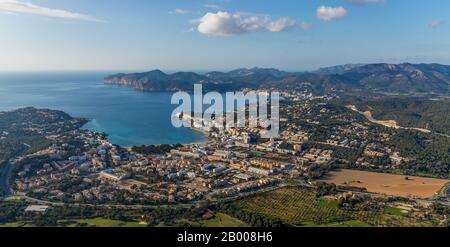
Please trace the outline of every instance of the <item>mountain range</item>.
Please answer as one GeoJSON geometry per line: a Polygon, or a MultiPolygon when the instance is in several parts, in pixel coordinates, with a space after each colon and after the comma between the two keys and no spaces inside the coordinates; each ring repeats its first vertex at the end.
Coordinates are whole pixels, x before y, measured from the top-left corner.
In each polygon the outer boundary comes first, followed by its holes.
{"type": "Polygon", "coordinates": [[[223,91],[238,90],[244,88],[258,89],[263,88],[272,88],[290,90],[297,90],[307,87],[315,93],[339,93],[362,92],[387,93],[399,93],[403,94],[420,93],[450,95],[450,66],[438,64],[412,64],[408,63],[396,64],[379,63],[377,64],[354,64],[329,67],[310,72],[288,72],[270,68],[263,68],[239,69],[227,72],[221,72],[215,71],[204,74],[200,74],[192,72],[179,72],[171,74],[167,74],[158,69],[142,73],[123,74],[110,75],[105,78],[105,83],[112,84],[130,86],[142,91],[177,91],[181,90],[189,92],[193,90],[193,84],[201,83],[205,91],[223,91]]]}

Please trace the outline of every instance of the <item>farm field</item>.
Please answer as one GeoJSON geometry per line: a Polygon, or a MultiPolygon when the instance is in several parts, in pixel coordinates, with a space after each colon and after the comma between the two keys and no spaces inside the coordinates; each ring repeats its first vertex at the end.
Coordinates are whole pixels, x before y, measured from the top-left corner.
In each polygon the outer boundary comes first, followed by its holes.
{"type": "Polygon", "coordinates": [[[256,212],[272,219],[280,219],[283,223],[294,226],[324,226],[343,223],[360,226],[365,226],[376,225],[379,217],[378,212],[360,211],[351,211],[340,209],[336,203],[325,199],[317,198],[316,192],[308,188],[294,187],[286,187],[250,198],[244,199],[234,203],[235,206],[242,210],[254,213],[256,212]]]}
{"type": "Polygon", "coordinates": [[[394,213],[394,209],[389,208],[385,211],[382,207],[378,210],[359,210],[340,208],[336,202],[328,199],[318,198],[315,191],[311,189],[303,187],[286,187],[234,202],[231,204],[238,211],[261,215],[271,219],[281,220],[285,226],[308,227],[359,227],[382,226],[431,226],[431,222],[426,222],[415,217],[404,214],[394,213]]]}
{"type": "Polygon", "coordinates": [[[380,173],[343,169],[342,170],[330,172],[327,178],[320,180],[321,181],[338,185],[350,186],[362,188],[366,188],[368,192],[383,194],[392,196],[396,196],[412,198],[429,198],[433,196],[450,181],[450,180],[409,176],[380,173]]]}

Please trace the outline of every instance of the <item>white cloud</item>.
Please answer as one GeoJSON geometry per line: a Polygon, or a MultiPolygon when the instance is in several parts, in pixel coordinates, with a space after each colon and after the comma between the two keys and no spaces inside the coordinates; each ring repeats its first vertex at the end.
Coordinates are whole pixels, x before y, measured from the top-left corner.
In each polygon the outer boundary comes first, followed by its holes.
{"type": "Polygon", "coordinates": [[[346,16],[347,16],[347,10],[343,7],[334,7],[324,6],[320,6],[317,10],[316,14],[319,19],[326,21],[330,21],[336,19],[342,18],[346,16]]]}
{"type": "Polygon", "coordinates": [[[287,17],[279,18],[281,19],[274,20],[268,15],[245,13],[232,13],[220,11],[216,13],[208,13],[199,19],[193,21],[198,24],[197,30],[201,33],[214,36],[228,36],[240,34],[261,30],[269,32],[280,32],[295,28],[307,29],[310,25],[306,23],[293,20],[287,17]]]}
{"type": "Polygon", "coordinates": [[[434,20],[428,25],[432,28],[436,28],[445,24],[446,23],[445,20],[434,20]]]}
{"type": "Polygon", "coordinates": [[[94,17],[83,14],[68,11],[59,9],[53,9],[45,7],[35,5],[27,2],[23,2],[15,0],[0,0],[0,10],[13,13],[20,13],[33,14],[50,17],[68,19],[72,20],[85,21],[102,21],[94,17]]]}
{"type": "Polygon", "coordinates": [[[177,9],[174,10],[169,12],[170,14],[174,14],[181,15],[192,13],[191,12],[190,10],[177,8],[177,9]]]}
{"type": "Polygon", "coordinates": [[[359,5],[376,4],[384,3],[386,1],[384,0],[349,0],[347,1],[353,4],[359,5]]]}
{"type": "Polygon", "coordinates": [[[312,26],[308,23],[295,21],[287,17],[284,17],[277,20],[269,22],[266,27],[266,29],[270,32],[279,32],[296,27],[303,29],[308,29],[312,26]]]}

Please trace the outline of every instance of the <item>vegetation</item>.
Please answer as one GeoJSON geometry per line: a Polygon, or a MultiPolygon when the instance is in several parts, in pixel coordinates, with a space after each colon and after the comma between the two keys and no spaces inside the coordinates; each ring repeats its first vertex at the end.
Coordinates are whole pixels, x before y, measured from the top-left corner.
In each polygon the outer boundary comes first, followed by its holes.
{"type": "Polygon", "coordinates": [[[18,216],[20,210],[24,209],[24,205],[20,202],[14,201],[0,201],[0,223],[5,223],[12,222],[16,221],[16,217],[18,216]]]}
{"type": "Polygon", "coordinates": [[[51,145],[51,141],[46,138],[47,135],[57,134],[77,129],[86,123],[87,119],[75,119],[63,112],[44,109],[38,109],[30,107],[8,112],[0,112],[0,161],[6,161],[15,156],[27,152],[32,153],[44,149],[51,145]]]}
{"type": "Polygon", "coordinates": [[[315,185],[317,186],[317,190],[316,195],[319,197],[329,195],[333,195],[337,193],[337,188],[335,184],[330,184],[323,182],[319,182],[315,185]]]}
{"type": "Polygon", "coordinates": [[[389,206],[385,207],[383,212],[386,214],[401,216],[406,216],[410,213],[409,212],[403,209],[389,206]]]}
{"type": "Polygon", "coordinates": [[[101,218],[94,218],[90,219],[86,219],[68,220],[63,220],[58,222],[58,225],[66,227],[145,227],[148,225],[144,222],[132,221],[124,221],[116,220],[101,218]]]}
{"type": "Polygon", "coordinates": [[[424,221],[419,218],[403,214],[401,215],[393,213],[393,209],[385,209],[378,205],[383,205],[384,201],[370,201],[373,199],[351,198],[343,198],[335,200],[319,197],[314,189],[299,187],[286,187],[280,189],[230,203],[227,206],[228,210],[226,212],[248,223],[252,223],[252,218],[259,219],[263,219],[268,222],[275,221],[282,225],[293,226],[354,226],[358,227],[367,226],[430,226],[437,223],[430,223],[433,221],[424,221]],[[248,217],[241,217],[246,214],[248,217]]]}
{"type": "Polygon", "coordinates": [[[351,220],[359,220],[368,224],[375,225],[379,216],[377,212],[368,212],[349,211],[344,209],[340,209],[335,203],[330,203],[319,198],[315,191],[312,189],[297,187],[291,188],[284,188],[243,200],[231,204],[236,210],[243,213],[260,215],[265,218],[271,220],[277,220],[286,225],[298,226],[311,225],[324,225],[334,223],[343,222],[351,220]]]}
{"type": "Polygon", "coordinates": [[[240,220],[223,213],[217,213],[213,218],[205,220],[203,220],[199,222],[200,226],[205,227],[245,227],[249,225],[240,220]]]}
{"type": "Polygon", "coordinates": [[[181,144],[173,144],[175,145],[167,144],[164,144],[160,145],[150,145],[134,146],[132,149],[133,152],[140,153],[146,155],[164,154],[170,152],[170,150],[175,149],[181,147],[181,144]]]}
{"type": "Polygon", "coordinates": [[[431,100],[422,98],[400,97],[384,97],[380,98],[377,98],[366,101],[362,100],[357,102],[359,107],[357,108],[364,111],[369,110],[371,111],[375,119],[386,120],[395,120],[400,126],[407,127],[423,128],[450,135],[450,108],[450,100],[431,100]]]}
{"type": "Polygon", "coordinates": [[[430,135],[414,132],[402,130],[398,130],[397,133],[389,143],[400,151],[400,154],[407,157],[415,157],[415,161],[408,163],[402,163],[399,168],[402,170],[406,171],[406,174],[413,175],[431,174],[437,177],[446,178],[450,178],[450,138],[434,135],[430,135]]]}

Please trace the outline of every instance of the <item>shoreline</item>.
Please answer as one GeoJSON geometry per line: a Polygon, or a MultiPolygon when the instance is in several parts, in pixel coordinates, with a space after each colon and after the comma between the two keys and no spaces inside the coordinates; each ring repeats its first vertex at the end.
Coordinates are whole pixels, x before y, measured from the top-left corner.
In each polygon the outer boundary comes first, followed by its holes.
{"type": "Polygon", "coordinates": [[[191,142],[193,143],[183,144],[181,145],[185,145],[202,144],[207,144],[213,141],[208,137],[209,133],[205,131],[198,128],[196,128],[192,126],[188,129],[194,130],[193,131],[201,133],[206,140],[205,141],[191,142]]]}
{"type": "Polygon", "coordinates": [[[107,138],[110,143],[111,141],[111,144],[120,146],[120,147],[125,149],[130,150],[134,147],[141,146],[148,146],[155,145],[153,146],[168,145],[173,145],[177,144],[184,145],[196,145],[194,144],[201,145],[205,145],[211,142],[211,140],[208,136],[208,132],[205,131],[191,126],[189,129],[196,132],[201,133],[203,138],[207,140],[201,141],[197,141],[186,143],[166,143],[150,144],[130,145],[122,145],[113,143],[109,138],[109,134],[107,132],[103,131],[99,131],[91,130],[87,128],[84,128],[87,124],[95,119],[94,118],[76,117],[85,120],[85,123],[79,128],[88,131],[90,131],[104,134],[107,138]]]}
{"type": "MultiPolygon", "coordinates": [[[[114,144],[120,146],[120,147],[125,149],[130,150],[134,147],[145,146],[152,146],[170,145],[174,145],[179,144],[184,146],[191,145],[205,145],[211,143],[212,141],[211,139],[207,137],[207,133],[204,131],[198,129],[192,128],[188,128],[196,132],[202,133],[203,137],[207,140],[203,141],[200,141],[192,142],[181,144],[182,143],[160,144],[150,144],[132,145],[133,146],[128,145],[124,145],[114,144]]],[[[104,133],[103,131],[102,133],[104,133]]]]}

